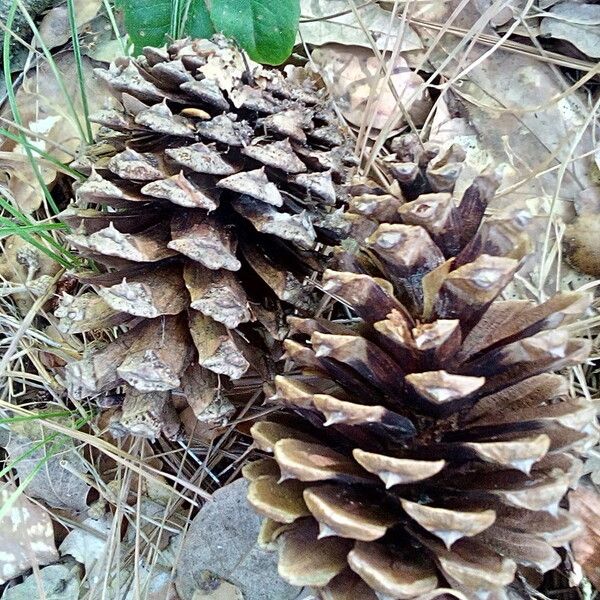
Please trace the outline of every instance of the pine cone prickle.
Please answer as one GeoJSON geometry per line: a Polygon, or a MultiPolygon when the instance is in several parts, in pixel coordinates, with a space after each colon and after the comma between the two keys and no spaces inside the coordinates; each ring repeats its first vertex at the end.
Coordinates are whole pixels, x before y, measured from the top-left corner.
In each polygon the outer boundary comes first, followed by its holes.
{"type": "Polygon", "coordinates": [[[579,293],[560,293],[542,303],[501,299],[500,294],[515,275],[530,247],[526,230],[530,219],[523,210],[484,219],[484,212],[498,185],[493,175],[480,175],[458,201],[451,194],[460,169],[461,151],[454,146],[442,153],[409,135],[396,139],[382,167],[393,179],[392,194],[366,181],[354,186],[349,218],[360,244],[338,253],[340,270],[325,271],[322,288],[351,311],[348,319],[291,318],[292,338],[285,343],[287,355],[303,372],[277,377],[275,402],[284,408],[280,415],[252,426],[256,448],[273,455],[245,466],[249,501],[265,518],[260,535],[261,544],[279,550],[279,574],[291,584],[313,587],[324,600],[412,599],[450,587],[470,598],[505,599],[519,569],[546,572],[561,563],[557,550],[578,532],[578,524],[564,507],[563,498],[582,473],[580,455],[596,441],[595,409],[587,399],[572,397],[566,377],[552,372],[585,361],[591,348],[587,340],[573,339],[565,327],[588,309],[591,299],[579,293]]]}
{"type": "MultiPolygon", "coordinates": [[[[104,273],[82,278],[98,290],[76,298],[65,298],[59,312],[62,330],[74,333],[126,323],[130,329],[110,344],[67,366],[67,383],[72,397],[82,398],[125,384],[132,394],[161,393],[167,405],[171,390],[191,388],[194,380],[210,378],[209,372],[236,380],[249,369],[253,346],[273,351],[273,342],[284,337],[284,312],[310,310],[312,300],[303,279],[324,267],[323,253],[315,250],[345,238],[350,227],[341,217],[349,151],[337,117],[318,81],[302,68],[287,67],[285,73],[249,62],[232,43],[217,35],[213,40],[179,41],[165,49],[146,48],[139,59],[122,59],[108,69],[96,71],[119,101],[92,118],[102,126],[97,143],[77,167],[90,175],[76,190],[76,203],[62,215],[75,231],[68,237],[75,250],[106,268],[104,273]]],[[[191,400],[190,404],[205,408],[203,400],[191,400]]]]}

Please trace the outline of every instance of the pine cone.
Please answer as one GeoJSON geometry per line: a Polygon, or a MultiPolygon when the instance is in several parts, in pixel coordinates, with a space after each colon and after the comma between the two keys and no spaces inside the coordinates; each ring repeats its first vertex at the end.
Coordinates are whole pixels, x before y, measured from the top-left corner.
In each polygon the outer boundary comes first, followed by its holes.
{"type": "Polygon", "coordinates": [[[352,311],[354,319],[337,320],[290,318],[293,338],[286,342],[287,353],[303,374],[277,377],[275,401],[286,409],[277,419],[255,423],[252,430],[256,448],[275,455],[247,465],[244,475],[250,480],[248,500],[265,519],[261,532],[261,544],[279,549],[279,572],[289,583],[316,588],[320,598],[331,600],[409,599],[450,587],[472,598],[506,598],[518,568],[533,568],[545,573],[562,560],[554,548],[566,544],[578,531],[577,523],[561,505],[568,488],[576,484],[581,470],[580,453],[595,441],[594,409],[586,399],[571,397],[566,377],[549,372],[586,360],[590,347],[586,340],[572,339],[563,325],[573,322],[590,304],[589,296],[563,292],[540,304],[523,300],[501,300],[498,295],[513,278],[529,248],[525,230],[529,219],[523,211],[482,219],[486,206],[498,186],[493,176],[479,176],[458,202],[450,195],[460,168],[460,151],[453,147],[444,155],[408,136],[395,141],[395,154],[381,167],[397,178],[391,195],[367,182],[355,186],[351,210],[354,227],[368,236],[358,250],[339,256],[347,271],[325,271],[322,288],[352,311]]]}
{"type": "MultiPolygon", "coordinates": [[[[148,47],[138,60],[123,59],[98,73],[119,100],[118,108],[104,110],[92,119],[102,125],[100,139],[77,168],[88,169],[89,178],[76,189],[76,204],[63,217],[76,231],[68,239],[81,254],[109,268],[106,273],[80,279],[95,286],[97,293],[65,299],[59,313],[63,330],[73,333],[129,322],[129,330],[107,346],[68,366],[67,381],[72,398],[82,398],[125,383],[141,392],[168,392],[205,377],[207,370],[236,380],[249,369],[251,345],[274,351],[272,342],[285,334],[283,312],[309,312],[313,300],[302,283],[305,277],[323,269],[323,252],[314,251],[319,245],[336,243],[348,233],[348,224],[340,217],[346,191],[339,186],[345,181],[350,154],[341,127],[318,82],[304,69],[288,67],[285,74],[245,61],[239,50],[218,35],[211,41],[178,41],[165,51],[148,47]]],[[[205,406],[204,398],[189,400],[197,415],[205,406]]]]}

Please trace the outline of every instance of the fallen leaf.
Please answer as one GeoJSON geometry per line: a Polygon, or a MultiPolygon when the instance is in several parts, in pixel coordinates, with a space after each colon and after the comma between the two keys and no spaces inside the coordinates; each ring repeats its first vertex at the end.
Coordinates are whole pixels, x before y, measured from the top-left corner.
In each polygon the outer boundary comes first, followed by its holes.
{"type": "MultiPolygon", "coordinates": [[[[45,45],[50,49],[60,46],[68,42],[71,38],[71,29],[68,16],[68,8],[67,4],[59,4],[47,12],[44,16],[39,26],[39,33],[45,45]]],[[[79,30],[96,16],[102,4],[102,0],[73,0],[73,5],[76,25],[79,30]]]]}
{"type": "Polygon", "coordinates": [[[11,435],[6,449],[9,455],[9,464],[13,463],[19,479],[23,481],[37,469],[26,489],[29,496],[42,500],[51,507],[81,511],[87,509],[87,498],[90,487],[83,478],[88,468],[86,463],[75,448],[73,440],[65,437],[56,437],[52,441],[44,442],[52,433],[47,429],[36,421],[13,423],[11,435]]]}
{"type": "Polygon", "coordinates": [[[347,0],[301,0],[301,17],[299,31],[299,41],[317,46],[332,43],[361,46],[369,48],[373,47],[367,31],[374,41],[377,48],[381,50],[393,50],[396,44],[399,31],[403,31],[400,50],[404,51],[421,50],[423,46],[418,35],[407,23],[403,24],[398,17],[393,21],[391,12],[383,9],[376,2],[364,3],[357,3],[356,14],[347,0]]]}
{"type": "Polygon", "coordinates": [[[206,503],[193,520],[184,539],[176,572],[176,588],[182,600],[193,600],[195,592],[199,590],[206,592],[215,581],[223,580],[239,588],[245,600],[292,600],[298,596],[300,590],[284,582],[278,576],[276,555],[258,547],[257,540],[261,519],[250,509],[246,499],[247,483],[241,479],[218,490],[213,496],[213,500],[206,503]]]}
{"type": "Polygon", "coordinates": [[[391,116],[395,121],[393,128],[401,127],[405,122],[402,111],[398,110],[398,101],[402,103],[404,110],[409,114],[416,125],[422,124],[430,111],[432,103],[422,78],[410,69],[404,58],[398,57],[392,69],[389,85],[384,85],[384,80],[380,73],[378,60],[371,50],[353,46],[344,46],[337,44],[331,44],[313,50],[312,58],[324,80],[329,92],[344,116],[351,123],[357,126],[368,122],[376,129],[382,128],[391,116]],[[371,97],[377,98],[374,102],[368,103],[371,97]],[[396,97],[390,88],[393,85],[396,97]]]}
{"type": "Polygon", "coordinates": [[[5,591],[2,600],[31,600],[35,598],[47,600],[77,600],[79,596],[80,582],[79,569],[77,565],[61,565],[52,565],[28,576],[24,582],[5,591]]]}
{"type": "Polygon", "coordinates": [[[219,579],[214,582],[214,587],[207,586],[209,589],[201,590],[197,590],[193,595],[192,600],[245,600],[239,588],[225,581],[219,579]]]}
{"type": "MultiPolygon", "coordinates": [[[[62,162],[69,163],[86,142],[77,124],[77,115],[82,131],[86,128],[74,55],[70,52],[54,55],[55,67],[61,74],[66,94],[73,103],[74,111],[70,110],[65,96],[47,63],[43,62],[24,76],[23,82],[16,95],[16,101],[24,127],[30,131],[29,143],[62,162]]],[[[0,183],[4,184],[20,211],[28,214],[38,209],[43,201],[43,191],[27,158],[25,148],[14,141],[0,136],[0,183]]],[[[82,69],[90,113],[98,111],[106,99],[101,82],[94,79],[92,61],[84,56],[82,60],[82,69]]],[[[38,168],[44,183],[51,188],[57,176],[57,169],[51,163],[39,161],[38,168]]],[[[7,106],[0,116],[12,122],[11,108],[7,106]]]]}
{"type": "MultiPolygon", "coordinates": [[[[33,503],[21,492],[12,506],[0,521],[0,585],[13,578],[22,574],[35,565],[43,565],[56,561],[59,557],[55,546],[53,525],[49,515],[44,509],[33,503]]],[[[6,484],[0,490],[0,507],[4,505],[15,491],[16,487],[6,484]]]]}
{"type": "Polygon", "coordinates": [[[591,484],[580,482],[579,486],[569,494],[570,511],[581,520],[584,526],[584,531],[572,543],[572,547],[575,558],[582,567],[585,574],[596,588],[600,588],[600,494],[597,487],[591,484]]]}
{"type": "Polygon", "coordinates": [[[547,36],[568,41],[585,54],[592,58],[600,58],[600,5],[596,3],[586,3],[567,1],[555,5],[549,11],[549,15],[541,20],[540,27],[541,34],[547,36]]]}
{"type": "Polygon", "coordinates": [[[108,536],[111,528],[112,517],[106,514],[99,519],[87,518],[82,521],[81,526],[73,529],[65,538],[59,548],[61,555],[70,555],[84,566],[87,584],[93,586],[100,581],[104,574],[103,558],[106,552],[108,536]]]}

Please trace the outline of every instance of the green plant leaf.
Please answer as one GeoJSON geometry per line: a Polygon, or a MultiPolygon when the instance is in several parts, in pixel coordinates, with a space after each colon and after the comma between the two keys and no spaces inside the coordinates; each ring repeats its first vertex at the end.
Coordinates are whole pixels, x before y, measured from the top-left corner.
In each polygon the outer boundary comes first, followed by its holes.
{"type": "Polygon", "coordinates": [[[300,7],[299,0],[210,0],[207,3],[212,21],[216,29],[233,38],[246,50],[251,58],[257,62],[269,64],[279,64],[285,61],[291,53],[297,32],[300,14],[300,7]]]}
{"type": "Polygon", "coordinates": [[[194,38],[210,38],[215,32],[212,21],[204,0],[192,0],[184,27],[184,34],[194,38]]]}
{"type": "Polygon", "coordinates": [[[150,3],[146,0],[118,0],[117,7],[121,9],[123,13],[125,28],[134,46],[136,54],[140,52],[144,46],[153,46],[160,47],[165,43],[166,37],[170,32],[172,11],[173,5],[172,0],[154,0],[150,3]]]}

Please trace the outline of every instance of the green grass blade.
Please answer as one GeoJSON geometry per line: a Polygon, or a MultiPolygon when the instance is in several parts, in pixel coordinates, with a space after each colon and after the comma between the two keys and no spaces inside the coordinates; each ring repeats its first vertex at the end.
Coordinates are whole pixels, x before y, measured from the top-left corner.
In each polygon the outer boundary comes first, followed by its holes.
{"type": "Polygon", "coordinates": [[[73,0],[67,0],[68,14],[70,28],[73,46],[73,51],[76,65],[76,69],[84,117],[86,128],[87,142],[91,144],[93,141],[93,134],[89,117],[89,108],[87,94],[85,88],[85,82],[83,73],[82,58],[78,35],[74,4],[73,0]]]}
{"type": "Polygon", "coordinates": [[[36,225],[30,219],[16,209],[5,199],[0,196],[0,207],[18,220],[24,227],[18,227],[16,233],[26,241],[51,258],[66,268],[72,268],[77,264],[77,260],[63,245],[59,243],[46,233],[42,231],[37,232],[37,235],[47,243],[58,251],[58,254],[54,252],[44,244],[40,242],[28,232],[28,228],[36,225]]]}

